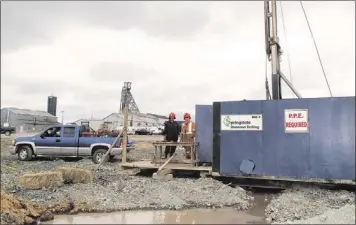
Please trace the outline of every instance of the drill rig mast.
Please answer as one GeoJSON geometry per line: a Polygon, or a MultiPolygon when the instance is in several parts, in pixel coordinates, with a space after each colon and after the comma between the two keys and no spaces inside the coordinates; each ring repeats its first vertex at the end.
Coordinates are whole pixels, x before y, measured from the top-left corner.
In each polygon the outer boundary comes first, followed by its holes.
{"type": "MultiPolygon", "coordinates": [[[[272,1],[264,1],[265,19],[265,37],[266,53],[270,62],[271,60],[272,68],[272,99],[275,100],[282,99],[281,80],[283,79],[284,81],[299,99],[301,96],[297,91],[292,84],[284,75],[281,71],[280,66],[280,57],[282,53],[279,43],[277,28],[277,10],[276,1],[274,0],[272,1]]],[[[266,90],[267,100],[270,99],[269,94],[269,89],[268,82],[266,79],[266,90]]]]}

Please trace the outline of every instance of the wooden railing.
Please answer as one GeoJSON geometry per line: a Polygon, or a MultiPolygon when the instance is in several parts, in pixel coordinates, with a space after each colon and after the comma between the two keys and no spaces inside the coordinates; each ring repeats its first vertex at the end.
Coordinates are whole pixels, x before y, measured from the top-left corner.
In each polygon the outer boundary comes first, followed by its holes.
{"type": "Polygon", "coordinates": [[[169,159],[162,159],[162,158],[164,154],[163,150],[164,151],[163,147],[170,146],[175,146],[177,147],[179,146],[186,147],[184,146],[191,147],[190,159],[183,160],[177,161],[173,161],[176,163],[190,164],[193,166],[197,166],[199,162],[199,156],[198,151],[199,143],[197,142],[168,142],[160,141],[162,142],[157,141],[152,143],[153,144],[155,149],[154,152],[153,163],[156,164],[163,164],[169,159]]]}

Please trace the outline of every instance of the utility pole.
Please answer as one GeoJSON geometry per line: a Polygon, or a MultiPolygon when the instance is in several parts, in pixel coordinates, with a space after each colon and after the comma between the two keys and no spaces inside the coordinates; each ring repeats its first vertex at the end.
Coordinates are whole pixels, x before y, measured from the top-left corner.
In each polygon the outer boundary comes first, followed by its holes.
{"type": "Polygon", "coordinates": [[[64,117],[64,111],[63,110],[59,112],[61,112],[61,122],[63,125],[64,117]]]}
{"type": "Polygon", "coordinates": [[[33,126],[34,124],[33,130],[36,130],[37,119],[34,117],[33,120],[33,126]]]}
{"type": "Polygon", "coordinates": [[[7,119],[6,120],[8,124],[9,122],[10,112],[11,111],[7,110],[7,119]]]}
{"type": "Polygon", "coordinates": [[[127,162],[127,136],[128,116],[129,106],[128,101],[127,95],[126,92],[124,96],[122,96],[123,103],[120,105],[124,107],[123,110],[124,115],[123,128],[122,130],[117,136],[104,156],[103,156],[101,161],[98,166],[97,169],[99,169],[100,165],[104,162],[106,162],[106,160],[112,149],[116,144],[119,139],[122,138],[122,157],[121,161],[123,165],[124,164],[127,162]]]}
{"type": "Polygon", "coordinates": [[[125,164],[127,161],[127,132],[128,122],[129,104],[129,93],[127,92],[125,92],[124,96],[122,96],[124,101],[123,102],[123,111],[124,115],[123,120],[123,127],[122,136],[123,140],[122,145],[123,143],[122,149],[123,147],[122,154],[122,164],[125,164]]]}
{"type": "Polygon", "coordinates": [[[128,108],[129,110],[128,104],[125,104],[124,111],[124,115],[123,138],[123,143],[122,158],[122,162],[123,164],[127,162],[127,135],[128,119],[128,108]]]}

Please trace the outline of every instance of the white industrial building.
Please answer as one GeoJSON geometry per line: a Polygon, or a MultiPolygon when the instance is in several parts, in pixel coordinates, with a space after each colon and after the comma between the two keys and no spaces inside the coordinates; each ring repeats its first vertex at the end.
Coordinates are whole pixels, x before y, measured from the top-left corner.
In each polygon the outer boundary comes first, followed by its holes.
{"type": "MultiPolygon", "coordinates": [[[[148,114],[142,113],[132,113],[134,114],[129,114],[128,119],[128,126],[137,128],[140,127],[159,127],[163,126],[164,122],[168,120],[168,117],[152,114],[146,113],[148,114]]],[[[113,129],[118,129],[118,128],[123,126],[123,117],[124,117],[122,113],[111,113],[111,114],[107,116],[100,120],[98,119],[80,119],[74,122],[72,122],[80,126],[83,122],[89,122],[89,125],[92,129],[97,130],[100,126],[101,124],[105,124],[109,127],[113,129]]]]}
{"type": "Polygon", "coordinates": [[[43,130],[51,125],[58,124],[56,115],[54,116],[47,112],[43,111],[26,109],[10,108],[2,108],[1,111],[1,126],[10,126],[15,127],[17,132],[34,131],[38,131],[43,130]]]}
{"type": "MultiPolygon", "coordinates": [[[[135,113],[133,114],[129,114],[128,117],[128,124],[129,126],[138,127],[144,127],[159,126],[163,125],[163,124],[168,118],[161,116],[151,114],[139,113],[135,113]]],[[[103,122],[110,123],[112,123],[112,126],[115,127],[119,126],[123,126],[123,119],[124,115],[120,113],[113,113],[107,116],[108,117],[103,118],[103,122]]]]}

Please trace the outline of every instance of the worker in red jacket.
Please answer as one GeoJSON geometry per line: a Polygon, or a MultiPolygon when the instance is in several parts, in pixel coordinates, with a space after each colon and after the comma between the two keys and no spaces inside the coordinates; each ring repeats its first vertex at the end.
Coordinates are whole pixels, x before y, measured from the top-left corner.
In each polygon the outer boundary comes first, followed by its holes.
{"type": "MultiPolygon", "coordinates": [[[[172,111],[169,115],[169,121],[166,121],[164,124],[164,129],[162,133],[164,136],[164,141],[177,143],[180,131],[180,127],[178,123],[175,121],[176,117],[174,113],[172,111]]],[[[169,154],[171,156],[175,153],[176,147],[176,146],[166,146],[165,150],[165,154],[164,158],[167,158],[169,154]]]]}

